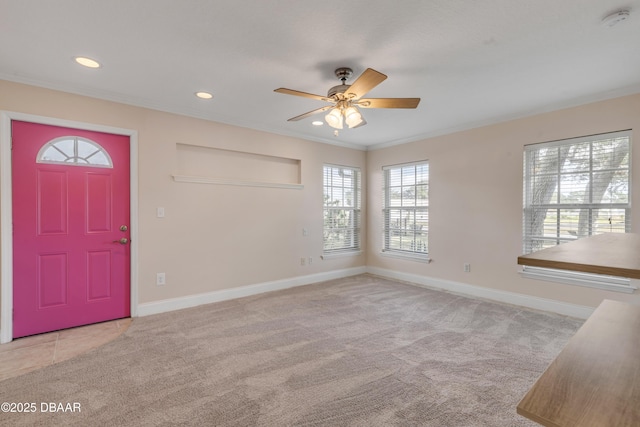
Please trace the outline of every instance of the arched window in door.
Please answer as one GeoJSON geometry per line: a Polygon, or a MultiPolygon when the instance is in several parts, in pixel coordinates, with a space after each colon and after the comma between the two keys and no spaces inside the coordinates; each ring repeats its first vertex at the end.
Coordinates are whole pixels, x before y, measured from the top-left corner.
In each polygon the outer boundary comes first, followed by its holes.
{"type": "Polygon", "coordinates": [[[46,143],[39,151],[36,159],[37,163],[50,163],[54,164],[63,163],[68,165],[85,166],[112,168],[113,164],[110,156],[99,144],[86,138],[73,136],[64,136],[52,140],[46,143]]]}

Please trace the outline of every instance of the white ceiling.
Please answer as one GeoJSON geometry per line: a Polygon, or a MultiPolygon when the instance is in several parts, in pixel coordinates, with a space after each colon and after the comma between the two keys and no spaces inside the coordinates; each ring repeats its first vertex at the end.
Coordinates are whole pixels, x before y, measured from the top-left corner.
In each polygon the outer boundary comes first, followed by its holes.
{"type": "Polygon", "coordinates": [[[339,0],[62,0],[50,1],[0,0],[0,78],[282,134],[362,149],[392,145],[587,102],[640,92],[640,0],[545,0],[525,1],[503,0],[339,0]],[[356,77],[369,67],[388,75],[388,79],[368,93],[367,97],[420,97],[422,101],[416,110],[363,109],[367,126],[342,130],[336,138],[330,126],[313,127],[311,118],[289,123],[287,119],[325,105],[322,101],[274,93],[274,89],[282,87],[323,95],[340,81],[333,75],[336,67],[351,67],[356,77]],[[605,16],[622,8],[632,11],[629,19],[610,29],[601,22],[605,16]],[[79,54],[99,60],[104,66],[95,70],[80,67],[71,60],[79,54]],[[193,96],[197,90],[211,91],[215,97],[207,102],[193,96]]]}

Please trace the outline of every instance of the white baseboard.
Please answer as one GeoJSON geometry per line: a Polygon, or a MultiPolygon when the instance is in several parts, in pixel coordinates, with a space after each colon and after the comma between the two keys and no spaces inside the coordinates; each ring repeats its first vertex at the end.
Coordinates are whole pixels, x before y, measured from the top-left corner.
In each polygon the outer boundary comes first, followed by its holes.
{"type": "Polygon", "coordinates": [[[217,302],[239,298],[263,293],[311,284],[329,280],[347,277],[366,273],[367,267],[358,267],[308,275],[250,285],[240,287],[170,299],[163,300],[147,303],[142,303],[138,305],[138,316],[145,316],[217,302]]]}
{"type": "Polygon", "coordinates": [[[367,267],[367,273],[383,277],[404,281],[412,284],[429,288],[448,291],[453,293],[487,299],[524,307],[560,314],[577,318],[584,319],[588,318],[595,309],[591,307],[584,306],[516,293],[486,288],[453,281],[434,278],[374,267],[367,267]]]}
{"type": "Polygon", "coordinates": [[[140,304],[138,306],[138,316],[145,316],[217,302],[300,286],[367,273],[389,278],[432,289],[442,290],[462,295],[471,296],[559,314],[584,319],[588,318],[593,312],[594,308],[516,293],[486,288],[453,281],[406,273],[373,267],[357,267],[285,279],[194,295],[140,304]]]}

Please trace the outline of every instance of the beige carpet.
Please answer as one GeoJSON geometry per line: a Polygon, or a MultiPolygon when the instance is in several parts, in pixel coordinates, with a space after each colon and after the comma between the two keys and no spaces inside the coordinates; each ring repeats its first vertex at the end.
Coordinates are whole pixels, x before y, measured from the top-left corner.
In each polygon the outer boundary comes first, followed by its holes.
{"type": "Polygon", "coordinates": [[[97,426],[451,426],[537,426],[516,414],[515,408],[519,400],[576,331],[582,321],[438,292],[365,275],[153,316],[135,319],[127,332],[115,341],[77,358],[15,378],[0,382],[0,402],[35,403],[37,413],[0,413],[0,426],[58,425],[97,426]],[[78,403],[82,412],[41,412],[48,402],[62,404],[64,410],[78,403]]]}

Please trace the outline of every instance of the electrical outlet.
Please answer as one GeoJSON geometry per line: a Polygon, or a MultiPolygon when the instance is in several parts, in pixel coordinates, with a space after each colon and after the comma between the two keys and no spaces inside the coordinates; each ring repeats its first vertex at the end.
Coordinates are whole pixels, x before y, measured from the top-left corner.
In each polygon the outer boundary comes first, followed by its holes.
{"type": "Polygon", "coordinates": [[[160,273],[157,273],[156,284],[156,285],[161,286],[165,285],[166,283],[166,276],[164,272],[160,273]]]}
{"type": "Polygon", "coordinates": [[[306,259],[305,257],[301,257],[300,260],[300,264],[301,266],[305,266],[306,264],[306,259]]]}
{"type": "Polygon", "coordinates": [[[464,266],[464,272],[470,272],[470,263],[465,263],[464,266]]]}
{"type": "Polygon", "coordinates": [[[310,266],[313,262],[313,258],[312,257],[308,257],[308,263],[310,266]]]}

